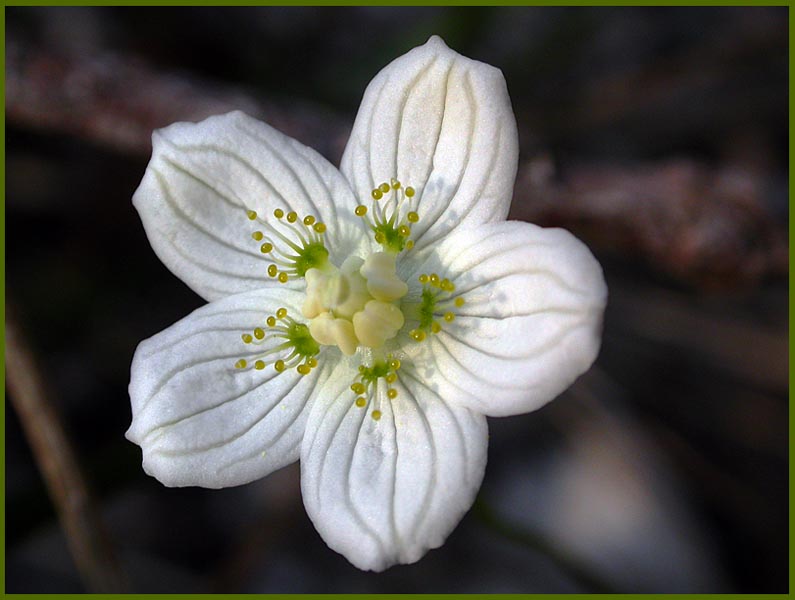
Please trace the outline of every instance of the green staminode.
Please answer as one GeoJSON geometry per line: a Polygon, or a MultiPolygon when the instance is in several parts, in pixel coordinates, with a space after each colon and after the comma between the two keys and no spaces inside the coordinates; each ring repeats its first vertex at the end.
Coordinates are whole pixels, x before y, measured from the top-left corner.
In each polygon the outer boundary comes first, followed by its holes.
{"type": "Polygon", "coordinates": [[[310,268],[321,268],[326,264],[329,253],[322,242],[313,242],[306,245],[299,251],[297,256],[294,260],[294,268],[296,276],[303,277],[310,268]]]}
{"type": "Polygon", "coordinates": [[[286,283],[292,278],[304,277],[308,270],[314,268],[323,268],[327,263],[328,253],[323,240],[323,235],[326,231],[326,224],[317,221],[313,215],[308,215],[301,219],[295,211],[286,212],[280,208],[273,210],[273,221],[260,217],[256,211],[247,210],[248,220],[257,222],[264,229],[256,230],[251,233],[251,238],[260,244],[259,250],[272,261],[267,270],[268,275],[282,283],[286,283]]]}
{"type": "Polygon", "coordinates": [[[363,366],[360,367],[360,375],[361,381],[367,385],[374,383],[380,378],[387,376],[392,369],[388,363],[379,361],[369,367],[363,366]]]}
{"type": "Polygon", "coordinates": [[[288,325],[286,336],[290,344],[293,348],[295,354],[304,357],[309,357],[317,355],[320,350],[320,346],[311,335],[307,325],[293,321],[288,325]]]}
{"type": "Polygon", "coordinates": [[[391,222],[382,222],[373,227],[376,242],[382,245],[385,249],[396,253],[402,251],[405,247],[407,238],[403,237],[398,229],[394,227],[391,222]]]}
{"type": "Polygon", "coordinates": [[[244,344],[255,346],[276,342],[258,353],[253,363],[246,359],[242,358],[235,363],[235,368],[240,370],[252,367],[256,370],[262,370],[271,362],[276,372],[282,372],[286,369],[294,367],[301,376],[307,375],[319,364],[315,357],[320,351],[320,344],[312,337],[308,326],[293,319],[289,316],[286,308],[280,307],[265,320],[266,327],[255,327],[251,333],[246,332],[240,335],[244,344]],[[275,355],[283,357],[274,360],[275,355]]]}
{"type": "Polygon", "coordinates": [[[436,308],[436,295],[430,288],[424,288],[422,292],[422,297],[419,312],[419,329],[424,330],[430,329],[434,319],[434,315],[436,308]]]}
{"type": "Polygon", "coordinates": [[[372,190],[371,195],[373,202],[370,210],[366,205],[361,204],[356,207],[354,213],[363,219],[374,233],[376,242],[389,252],[398,253],[404,250],[411,250],[414,245],[414,241],[410,239],[411,233],[411,225],[419,222],[419,215],[416,211],[418,199],[414,188],[410,186],[404,188],[400,182],[393,178],[388,182],[384,182],[372,190]]]}

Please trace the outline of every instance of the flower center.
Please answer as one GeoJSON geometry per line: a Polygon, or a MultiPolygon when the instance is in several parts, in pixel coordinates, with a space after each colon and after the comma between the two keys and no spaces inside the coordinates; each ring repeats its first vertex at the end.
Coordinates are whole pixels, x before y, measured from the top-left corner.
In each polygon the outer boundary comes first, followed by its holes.
{"type": "Polygon", "coordinates": [[[265,324],[241,335],[245,344],[263,347],[253,361],[240,358],[235,368],[261,370],[271,363],[278,372],[294,367],[302,375],[308,375],[318,364],[317,358],[325,346],[336,346],[346,356],[354,355],[359,347],[363,348],[359,374],[352,384],[355,406],[363,408],[376,399],[371,415],[376,420],[380,419],[379,398],[394,399],[399,392],[391,385],[397,380],[401,362],[389,352],[395,351],[403,358],[396,343],[386,344],[408,329],[403,340],[421,342],[455,319],[455,309],[464,305],[464,299],[455,293],[455,284],[435,273],[419,275],[421,291],[407,296],[410,287],[396,273],[397,260],[412,249],[411,226],[419,221],[418,200],[415,189],[392,179],[372,189],[372,206],[358,205],[355,210],[382,249],[364,258],[350,255],[339,267],[330,261],[323,237],[327,227],[311,215],[300,218],[295,211],[273,210],[273,219],[262,219],[253,211],[247,211],[248,219],[261,225],[251,235],[271,261],[267,268],[268,275],[283,284],[292,279],[305,278],[306,294],[301,310],[302,321],[294,320],[283,307],[265,319],[265,324]]]}

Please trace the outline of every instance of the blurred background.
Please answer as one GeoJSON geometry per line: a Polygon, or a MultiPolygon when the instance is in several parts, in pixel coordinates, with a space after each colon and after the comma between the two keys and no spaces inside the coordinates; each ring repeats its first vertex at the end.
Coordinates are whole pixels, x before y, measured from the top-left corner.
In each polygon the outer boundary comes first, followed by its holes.
{"type": "Polygon", "coordinates": [[[6,199],[7,399],[5,411],[6,592],[786,592],[788,588],[788,37],[787,8],[6,8],[6,199]],[[227,490],[166,489],[142,472],[139,449],[123,438],[131,417],[126,387],[135,346],[204,303],[162,265],[151,250],[130,200],[148,162],[152,129],[240,108],[315,148],[337,165],[365,86],[381,66],[437,33],[454,49],[503,69],[518,121],[522,153],[511,217],[570,229],[589,245],[603,265],[610,291],[602,352],[594,367],[556,401],[532,414],[490,421],[489,463],[479,499],[445,544],[414,565],[394,567],[383,574],[362,573],[326,547],[303,511],[297,464],[252,484],[227,490]]]}

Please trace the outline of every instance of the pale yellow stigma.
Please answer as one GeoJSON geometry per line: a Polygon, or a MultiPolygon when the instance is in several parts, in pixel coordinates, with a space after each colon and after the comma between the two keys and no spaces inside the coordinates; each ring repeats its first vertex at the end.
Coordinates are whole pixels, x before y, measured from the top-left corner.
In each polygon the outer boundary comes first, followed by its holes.
{"type": "Polygon", "coordinates": [[[396,276],[396,255],[385,252],[372,253],[365,261],[355,256],[348,257],[339,269],[330,264],[324,269],[310,269],[306,274],[306,297],[302,309],[303,316],[308,319],[311,335],[322,345],[336,345],[347,356],[353,355],[359,346],[377,349],[396,336],[406,321],[397,302],[408,292],[408,286],[396,276]]]}

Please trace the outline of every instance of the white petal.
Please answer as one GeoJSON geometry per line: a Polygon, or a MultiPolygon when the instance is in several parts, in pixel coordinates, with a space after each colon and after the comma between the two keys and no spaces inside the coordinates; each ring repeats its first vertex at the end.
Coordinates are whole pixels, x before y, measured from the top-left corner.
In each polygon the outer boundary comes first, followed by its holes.
{"type": "Polygon", "coordinates": [[[444,323],[442,331],[416,347],[414,361],[425,366],[424,376],[436,386],[441,397],[491,416],[503,416],[535,410],[558,395],[594,362],[600,346],[602,319],[607,293],[601,267],[584,244],[563,229],[546,229],[520,222],[503,222],[452,235],[439,245],[436,254],[416,272],[436,272],[442,277],[449,277],[466,303],[460,308],[451,308],[457,315],[453,323],[444,323]]]}
{"type": "Polygon", "coordinates": [[[130,387],[133,421],[126,437],[142,447],[144,470],[168,486],[196,485],[215,489],[249,482],[297,460],[312,394],[323,377],[322,364],[304,378],[291,368],[278,375],[271,365],[262,370],[234,368],[237,359],[244,358],[251,364],[268,343],[258,346],[242,343],[241,334],[264,324],[265,319],[283,305],[292,314],[299,315],[300,294],[281,288],[239,294],[204,306],[162,332],[140,344],[133,359],[130,387]]]}
{"type": "Polygon", "coordinates": [[[515,120],[502,73],[496,68],[464,57],[449,49],[440,38],[434,36],[424,45],[393,61],[378,74],[367,88],[340,166],[359,197],[368,199],[374,187],[395,177],[405,186],[413,186],[418,192],[420,221],[411,228],[417,252],[458,226],[476,225],[506,218],[511,200],[518,159],[518,137],[515,120]]]}
{"type": "Polygon", "coordinates": [[[258,225],[247,219],[246,209],[255,210],[263,217],[272,218],[273,209],[295,210],[300,216],[310,215],[327,224],[326,242],[331,252],[343,257],[351,253],[362,237],[361,226],[352,213],[357,204],[347,183],[338,170],[313,150],[240,112],[234,112],[197,123],[177,123],[153,133],[153,155],[143,179],[133,198],[153,248],[167,267],[204,298],[211,300],[259,287],[269,261],[259,251],[259,245],[249,237],[258,225]]]}
{"type": "Polygon", "coordinates": [[[472,504],[483,477],[487,455],[487,426],[485,417],[461,407],[449,406],[415,377],[401,369],[401,380],[394,385],[399,394],[391,401],[383,395],[364,409],[354,406],[355,395],[347,389],[356,371],[349,370],[350,378],[335,373],[313,406],[301,451],[302,491],[307,512],[326,543],[360,569],[380,571],[394,564],[416,562],[429,550],[440,546],[472,504]],[[384,413],[377,422],[370,416],[376,407],[384,413]]]}

